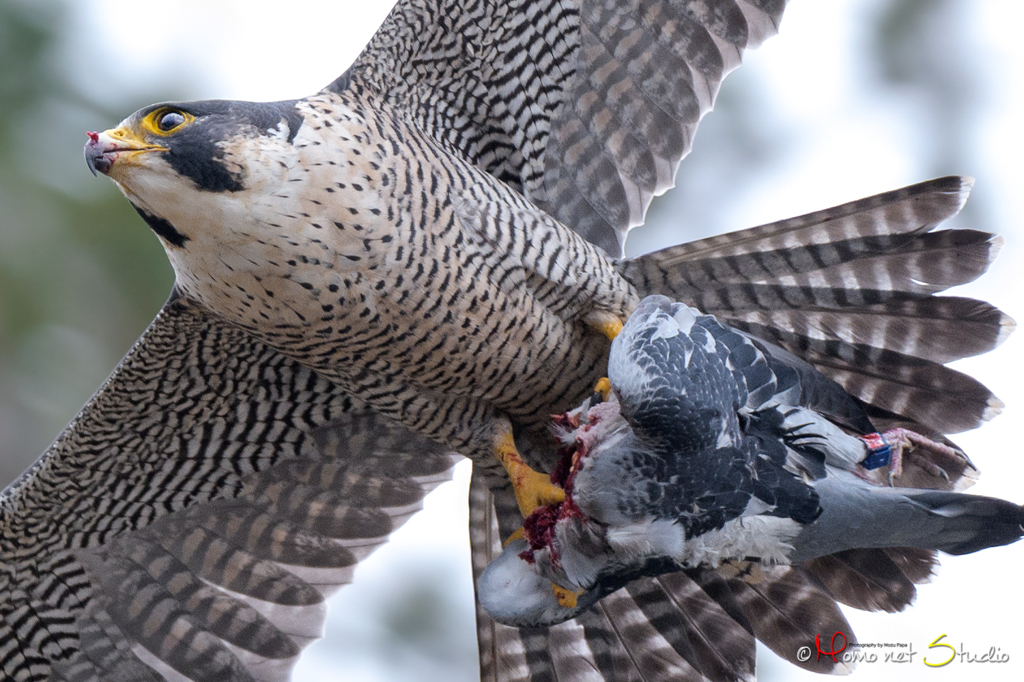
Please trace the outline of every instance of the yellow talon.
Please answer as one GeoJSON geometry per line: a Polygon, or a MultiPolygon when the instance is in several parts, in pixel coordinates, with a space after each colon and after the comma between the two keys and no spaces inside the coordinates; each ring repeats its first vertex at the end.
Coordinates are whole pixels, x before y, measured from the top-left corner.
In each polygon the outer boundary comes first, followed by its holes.
{"type": "Polygon", "coordinates": [[[616,315],[602,311],[593,311],[584,318],[589,325],[600,332],[610,340],[614,340],[623,329],[623,321],[616,315]]]}
{"type": "Polygon", "coordinates": [[[603,401],[607,401],[612,389],[609,379],[607,377],[603,377],[597,381],[593,391],[600,395],[603,401]]]}
{"type": "Polygon", "coordinates": [[[614,340],[623,329],[623,323],[617,319],[597,327],[597,329],[603,333],[609,340],[614,340]]]}
{"type": "Polygon", "coordinates": [[[562,606],[566,608],[576,608],[578,596],[582,594],[582,592],[576,593],[552,582],[552,588],[558,602],[562,606]]]}
{"type": "Polygon", "coordinates": [[[523,461],[516,448],[511,431],[506,431],[498,437],[495,450],[497,457],[508,473],[520,511],[524,518],[540,506],[556,504],[562,502],[565,496],[564,490],[551,482],[548,475],[535,471],[523,461]]]}
{"type": "Polygon", "coordinates": [[[557,504],[564,501],[565,493],[563,489],[550,482],[550,476],[533,470],[523,463],[525,471],[521,471],[513,481],[513,486],[518,506],[524,518],[530,515],[537,507],[557,504]]]}

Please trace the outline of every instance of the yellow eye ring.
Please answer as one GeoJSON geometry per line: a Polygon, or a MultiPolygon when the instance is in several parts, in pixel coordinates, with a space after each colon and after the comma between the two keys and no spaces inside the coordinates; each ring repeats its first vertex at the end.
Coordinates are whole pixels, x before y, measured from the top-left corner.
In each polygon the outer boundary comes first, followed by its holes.
{"type": "Polygon", "coordinates": [[[145,129],[150,133],[161,136],[167,136],[176,132],[193,121],[195,117],[183,111],[168,107],[161,107],[148,114],[142,122],[145,129]]]}

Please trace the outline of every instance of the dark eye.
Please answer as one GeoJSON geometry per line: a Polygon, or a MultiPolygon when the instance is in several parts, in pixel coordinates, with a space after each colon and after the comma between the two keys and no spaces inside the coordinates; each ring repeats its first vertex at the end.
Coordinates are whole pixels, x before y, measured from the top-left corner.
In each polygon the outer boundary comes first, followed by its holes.
{"type": "Polygon", "coordinates": [[[186,122],[185,116],[181,113],[177,111],[168,111],[157,116],[156,122],[158,129],[163,132],[168,132],[182,125],[186,122]]]}

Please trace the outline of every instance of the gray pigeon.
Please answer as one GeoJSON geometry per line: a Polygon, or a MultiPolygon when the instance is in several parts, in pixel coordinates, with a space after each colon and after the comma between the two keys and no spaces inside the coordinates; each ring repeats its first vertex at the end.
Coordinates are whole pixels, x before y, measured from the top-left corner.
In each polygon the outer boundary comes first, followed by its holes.
{"type": "Polygon", "coordinates": [[[961,554],[1016,541],[1024,532],[1024,508],[1007,501],[955,492],[973,483],[974,468],[957,447],[899,428],[878,435],[859,403],[830,379],[784,350],[719,323],[714,317],[662,296],[644,298],[612,345],[608,372],[613,392],[602,402],[599,395],[557,420],[564,448],[562,465],[552,476],[566,489],[565,503],[538,508],[525,522],[523,536],[511,541],[480,577],[478,594],[486,611],[499,622],[520,626],[551,625],[576,616],[604,596],[636,578],[696,567],[757,571],[758,567],[793,564],[852,549],[907,547],[961,554]],[[892,487],[897,478],[922,487],[892,487]]]}

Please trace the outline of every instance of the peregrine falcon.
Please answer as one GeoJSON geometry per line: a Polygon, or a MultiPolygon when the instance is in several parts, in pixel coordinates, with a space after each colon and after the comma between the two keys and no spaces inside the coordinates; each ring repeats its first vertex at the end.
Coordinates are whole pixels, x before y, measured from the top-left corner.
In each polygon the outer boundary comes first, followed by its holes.
{"type": "MultiPolygon", "coordinates": [[[[457,451],[477,464],[471,499],[475,569],[479,570],[525,513],[564,494],[545,474],[558,459],[546,420],[583,400],[604,372],[611,338],[644,294],[660,293],[688,301],[733,326],[801,356],[847,389],[877,422],[935,435],[973,428],[999,404],[985,388],[942,364],[998,345],[1009,320],[986,303],[932,294],[981,275],[998,246],[991,234],[931,229],[961,208],[969,183],[949,177],[734,235],[688,244],[637,259],[621,258],[626,230],[642,221],[651,197],[667,189],[700,119],[743,52],[775,31],[785,5],[781,0],[615,2],[402,0],[350,70],[313,97],[276,103],[213,101],[157,104],[140,110],[109,131],[91,134],[85,152],[90,168],[113,179],[165,247],[177,277],[170,301],[111,377],[38,462],[0,497],[0,672],[14,680],[285,679],[302,648],[321,633],[324,595],[350,579],[352,567],[416,509],[424,493],[448,475],[457,451]]],[[[835,582],[827,589],[802,565],[771,575],[760,592],[702,568],[632,583],[578,618],[545,630],[518,631],[479,617],[483,679],[740,679],[752,675],[755,635],[789,658],[813,635],[848,628],[834,600],[863,598],[835,582]],[[786,617],[798,608],[814,611],[813,626],[786,617]]],[[[908,552],[882,566],[916,576],[931,565],[928,557],[908,552]]]]}
{"type": "Polygon", "coordinates": [[[634,578],[701,566],[718,569],[723,563],[752,561],[767,567],[800,563],[853,550],[913,548],[963,554],[1016,541],[1024,534],[1024,507],[998,499],[950,492],[972,484],[973,465],[958,449],[900,429],[877,435],[862,408],[843,389],[810,366],[798,362],[692,308],[658,295],[643,299],[613,344],[609,361],[610,398],[592,405],[590,400],[562,417],[564,452],[558,478],[567,493],[564,502],[535,510],[524,522],[524,537],[511,541],[480,577],[479,597],[488,614],[506,624],[531,627],[552,625],[573,617],[634,578]],[[913,478],[927,480],[927,487],[884,487],[913,478]]]}

